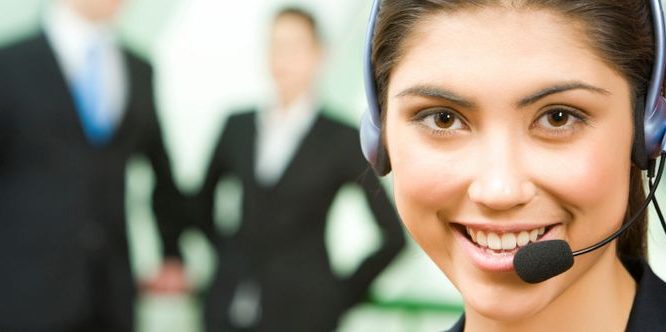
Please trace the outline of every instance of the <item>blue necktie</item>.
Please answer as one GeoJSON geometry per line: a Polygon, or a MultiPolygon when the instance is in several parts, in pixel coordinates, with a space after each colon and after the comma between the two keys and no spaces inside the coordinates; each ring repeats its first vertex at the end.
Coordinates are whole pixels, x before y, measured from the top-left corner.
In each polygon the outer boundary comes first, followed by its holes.
{"type": "Polygon", "coordinates": [[[102,51],[100,43],[93,43],[93,45],[87,50],[84,63],[81,70],[73,83],[73,94],[79,116],[83,126],[84,132],[89,142],[96,146],[102,146],[108,143],[113,135],[114,127],[114,122],[111,118],[105,102],[104,95],[102,57],[102,51]]]}

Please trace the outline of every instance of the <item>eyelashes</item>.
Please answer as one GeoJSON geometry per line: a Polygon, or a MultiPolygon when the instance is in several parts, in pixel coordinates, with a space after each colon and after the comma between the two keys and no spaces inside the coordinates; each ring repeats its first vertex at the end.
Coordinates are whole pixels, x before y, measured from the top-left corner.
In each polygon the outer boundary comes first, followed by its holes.
{"type": "Polygon", "coordinates": [[[590,124],[589,116],[581,111],[570,107],[560,106],[556,106],[545,110],[531,125],[531,129],[539,131],[546,135],[557,137],[575,133],[582,127],[590,124]]]}
{"type": "MultiPolygon", "coordinates": [[[[590,117],[587,113],[572,107],[561,105],[553,105],[546,107],[538,112],[536,117],[531,123],[528,128],[532,134],[545,139],[551,139],[564,138],[572,135],[576,133],[585,126],[590,125],[590,117]]],[[[435,107],[417,111],[409,121],[428,131],[430,135],[441,137],[450,137],[464,134],[471,131],[474,127],[468,119],[452,108],[444,107],[435,107]]]]}
{"type": "Polygon", "coordinates": [[[419,112],[413,116],[411,121],[418,124],[423,127],[430,130],[431,134],[439,136],[446,136],[454,134],[456,131],[467,130],[469,129],[466,119],[454,110],[447,108],[430,108],[419,112]]]}

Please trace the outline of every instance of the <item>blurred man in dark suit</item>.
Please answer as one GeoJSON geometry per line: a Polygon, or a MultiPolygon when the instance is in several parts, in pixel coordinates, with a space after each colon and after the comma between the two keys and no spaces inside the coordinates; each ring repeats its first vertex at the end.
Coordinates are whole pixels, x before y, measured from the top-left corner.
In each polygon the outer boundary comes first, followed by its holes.
{"type": "Polygon", "coordinates": [[[341,316],[350,308],[364,299],[371,283],[404,246],[404,238],[399,219],[375,175],[369,170],[359,148],[357,130],[325,116],[314,89],[324,52],[314,19],[309,13],[297,8],[286,8],[277,14],[271,26],[269,60],[276,91],[273,103],[230,117],[214,152],[200,197],[203,206],[202,227],[211,237],[218,252],[218,270],[206,300],[205,314],[207,331],[257,331],[322,332],[335,330],[341,316]],[[333,274],[324,240],[328,212],[340,188],[347,184],[355,185],[363,191],[381,232],[381,245],[346,279],[333,274]],[[243,190],[242,220],[238,232],[227,238],[216,231],[213,221],[215,187],[221,178],[231,175],[241,178],[243,190]]]}
{"type": "Polygon", "coordinates": [[[0,50],[0,262],[0,331],[52,332],[97,331],[133,331],[136,286],[131,274],[125,220],[125,172],[127,159],[136,154],[145,155],[152,165],[156,178],[152,204],[160,227],[166,257],[179,257],[176,242],[181,196],[174,184],[154,106],[151,67],[121,46],[114,37],[109,26],[122,1],[118,0],[53,0],[45,14],[41,31],[36,35],[0,50]]]}

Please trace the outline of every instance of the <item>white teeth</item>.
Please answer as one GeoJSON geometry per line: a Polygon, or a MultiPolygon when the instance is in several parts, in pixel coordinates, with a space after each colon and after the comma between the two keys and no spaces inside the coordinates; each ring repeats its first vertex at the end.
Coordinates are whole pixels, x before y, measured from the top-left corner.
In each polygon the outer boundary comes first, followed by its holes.
{"type": "Polygon", "coordinates": [[[488,247],[487,240],[485,233],[483,231],[479,231],[476,235],[476,241],[479,245],[483,247],[488,247]]]}
{"type": "Polygon", "coordinates": [[[506,233],[500,234],[492,232],[476,231],[470,227],[466,227],[466,230],[470,238],[481,247],[487,247],[493,250],[512,250],[519,246],[525,246],[531,242],[536,242],[539,236],[545,234],[545,227],[543,227],[529,231],[521,231],[518,233],[506,233]]]}
{"type": "Polygon", "coordinates": [[[476,232],[471,229],[472,228],[467,227],[467,232],[470,237],[471,237],[474,242],[476,242],[476,232]]]}
{"type": "Polygon", "coordinates": [[[535,242],[536,242],[539,234],[538,233],[538,229],[534,229],[536,230],[531,230],[529,235],[530,237],[530,241],[535,242]]]}
{"type": "Polygon", "coordinates": [[[515,248],[517,243],[516,240],[516,236],[512,233],[506,233],[501,236],[502,249],[507,250],[511,250],[515,248]]]}
{"type": "Polygon", "coordinates": [[[524,246],[528,244],[530,240],[529,233],[526,231],[521,231],[518,236],[517,239],[517,245],[520,246],[524,246]]]}
{"type": "Polygon", "coordinates": [[[488,233],[487,238],[488,246],[489,248],[494,250],[498,250],[502,248],[502,243],[500,237],[495,233],[490,232],[492,233],[488,233]]]}

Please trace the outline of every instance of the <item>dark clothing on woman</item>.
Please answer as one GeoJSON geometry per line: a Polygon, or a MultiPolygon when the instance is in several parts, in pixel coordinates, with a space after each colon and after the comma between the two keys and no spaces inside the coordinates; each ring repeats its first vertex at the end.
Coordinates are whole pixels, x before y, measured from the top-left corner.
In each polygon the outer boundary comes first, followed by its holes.
{"type": "Polygon", "coordinates": [[[268,186],[258,183],[255,176],[255,160],[257,111],[233,116],[229,120],[215,150],[200,199],[205,202],[203,230],[212,237],[218,253],[218,270],[206,301],[207,331],[330,331],[334,329],[340,316],[349,308],[363,299],[370,284],[391,261],[404,245],[404,236],[399,219],[375,175],[369,171],[360,151],[357,130],[319,115],[299,145],[293,158],[276,184],[268,186]],[[367,258],[349,278],[342,280],[332,272],[325,244],[325,234],[327,215],[339,189],[346,184],[356,184],[362,189],[382,233],[382,241],[379,249],[367,258]],[[231,174],[241,180],[243,189],[242,220],[239,230],[230,237],[224,238],[214,230],[212,217],[214,189],[220,178],[231,174]],[[256,325],[248,329],[237,329],[229,317],[231,303],[241,288],[246,289],[248,285],[257,292],[261,309],[260,317],[256,325]]]}
{"type": "MultiPolygon", "coordinates": [[[[626,330],[628,332],[639,332],[666,331],[666,283],[656,276],[647,263],[640,259],[624,258],[623,261],[625,267],[633,277],[637,283],[637,288],[626,330]]],[[[465,317],[464,314],[452,328],[447,331],[451,332],[464,332],[465,317]]]]}

